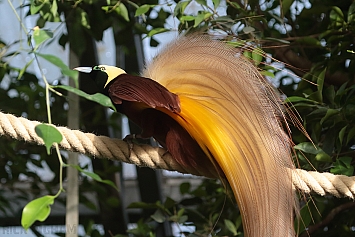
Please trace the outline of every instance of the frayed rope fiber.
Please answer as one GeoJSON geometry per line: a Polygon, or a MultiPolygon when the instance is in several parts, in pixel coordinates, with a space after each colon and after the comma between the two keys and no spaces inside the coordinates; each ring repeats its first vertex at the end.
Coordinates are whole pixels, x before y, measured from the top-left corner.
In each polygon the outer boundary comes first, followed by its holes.
{"type": "MultiPolygon", "coordinates": [[[[90,156],[97,158],[104,158],[121,161],[139,166],[149,167],[155,169],[162,169],[212,178],[214,178],[213,173],[207,170],[187,170],[180,166],[165,149],[158,147],[154,147],[147,145],[130,144],[125,141],[104,136],[97,136],[91,133],[85,133],[78,130],[71,130],[65,127],[55,127],[60,131],[63,136],[63,140],[59,145],[61,149],[74,152],[78,152],[90,156]]],[[[350,177],[343,175],[336,175],[329,173],[321,173],[314,171],[307,171],[300,169],[290,169],[294,187],[304,193],[309,193],[313,192],[323,196],[329,194],[338,197],[347,197],[351,199],[355,199],[355,176],[350,177]]],[[[23,141],[40,145],[44,145],[43,140],[35,133],[35,126],[42,123],[36,121],[32,121],[22,117],[18,117],[0,112],[0,135],[23,141]]]]}

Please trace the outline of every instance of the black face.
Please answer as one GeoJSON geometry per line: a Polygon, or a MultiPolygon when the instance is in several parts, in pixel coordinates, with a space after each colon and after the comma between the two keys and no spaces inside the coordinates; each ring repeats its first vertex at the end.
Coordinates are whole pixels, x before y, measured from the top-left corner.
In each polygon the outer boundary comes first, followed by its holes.
{"type": "Polygon", "coordinates": [[[95,82],[100,89],[104,90],[104,87],[108,79],[108,76],[106,72],[105,73],[105,68],[102,66],[93,66],[91,71],[90,76],[95,82]]]}

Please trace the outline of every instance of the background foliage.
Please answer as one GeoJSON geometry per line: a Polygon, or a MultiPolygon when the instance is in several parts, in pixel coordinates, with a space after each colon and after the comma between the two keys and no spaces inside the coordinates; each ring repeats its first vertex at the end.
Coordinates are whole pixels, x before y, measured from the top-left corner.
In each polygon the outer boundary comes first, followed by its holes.
{"type": "MultiPolygon", "coordinates": [[[[295,144],[295,162],[299,168],[353,176],[355,161],[355,87],[354,83],[355,63],[355,2],[348,0],[339,1],[319,0],[286,0],[244,1],[194,0],[170,2],[145,1],[87,0],[70,1],[42,0],[23,1],[21,8],[28,10],[28,17],[36,17],[38,29],[28,31],[28,41],[32,43],[32,47],[13,51],[13,46],[25,43],[23,39],[14,39],[10,42],[0,42],[0,107],[2,111],[35,120],[47,121],[45,90],[42,80],[28,70],[28,66],[35,62],[34,56],[41,57],[59,67],[63,75],[56,78],[58,84],[62,84],[65,75],[70,74],[66,65],[44,53],[54,40],[71,49],[79,59],[81,65],[90,65],[95,63],[95,50],[92,40],[101,41],[105,30],[112,28],[116,47],[126,54],[126,71],[137,74],[137,68],[131,68],[129,55],[134,58],[136,50],[132,45],[132,34],[150,38],[150,46],[157,46],[159,42],[155,35],[171,31],[185,33],[199,31],[222,35],[234,45],[240,47],[285,95],[288,110],[299,117],[302,124],[312,140],[313,144],[296,128],[291,126],[293,140],[295,144]],[[12,59],[20,51],[28,53],[32,58],[24,68],[17,68],[12,59]],[[59,35],[50,21],[65,25],[67,31],[59,35]]],[[[137,226],[129,231],[114,229],[114,221],[103,221],[106,230],[116,230],[112,235],[147,236],[156,236],[156,223],[167,221],[195,227],[180,235],[193,236],[243,236],[240,215],[228,193],[217,181],[207,180],[194,190],[187,182],[181,185],[180,190],[185,198],[181,200],[166,199],[163,203],[132,203],[131,208],[153,209],[153,215],[137,222],[137,226]]],[[[13,204],[25,200],[29,201],[43,193],[54,195],[59,184],[59,164],[54,154],[47,155],[45,149],[6,138],[0,137],[0,155],[0,178],[2,188],[0,192],[0,211],[2,215],[14,216],[18,221],[20,214],[13,209],[13,204]],[[33,172],[28,166],[44,167],[48,166],[53,173],[53,179],[43,181],[39,173],[33,172]],[[16,185],[20,181],[30,184],[31,195],[16,185]],[[14,194],[14,199],[4,196],[5,190],[14,194]]],[[[306,196],[300,195],[302,221],[297,227],[301,236],[355,236],[354,203],[349,200],[332,197],[306,196]],[[304,232],[305,225],[309,233],[304,232]]],[[[111,187],[106,188],[83,176],[80,188],[81,193],[90,190],[103,194],[99,206],[103,217],[119,206],[119,200],[111,187]]],[[[107,124],[102,106],[82,105],[82,130],[97,131],[102,134],[107,133],[107,124]]],[[[66,98],[52,93],[50,100],[54,123],[66,124],[66,98]]],[[[112,166],[108,161],[94,161],[94,171],[109,180],[121,166],[112,166]]],[[[85,220],[87,235],[96,236],[100,233],[92,228],[93,220],[85,220]]],[[[79,201],[90,208],[99,209],[82,194],[79,201]]],[[[89,93],[96,92],[89,86],[80,88],[89,93]]]]}

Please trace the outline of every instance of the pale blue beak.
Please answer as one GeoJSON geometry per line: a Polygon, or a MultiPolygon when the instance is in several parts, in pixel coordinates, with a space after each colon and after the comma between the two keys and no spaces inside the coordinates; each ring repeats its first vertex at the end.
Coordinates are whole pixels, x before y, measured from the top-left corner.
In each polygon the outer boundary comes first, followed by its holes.
{"type": "Polygon", "coordinates": [[[91,67],[77,67],[72,70],[74,70],[85,73],[91,73],[92,69],[91,67]]]}

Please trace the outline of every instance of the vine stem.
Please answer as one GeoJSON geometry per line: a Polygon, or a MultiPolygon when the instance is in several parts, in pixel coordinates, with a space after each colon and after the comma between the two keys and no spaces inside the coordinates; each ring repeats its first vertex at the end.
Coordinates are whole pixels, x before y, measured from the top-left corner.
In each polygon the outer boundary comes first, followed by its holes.
{"type": "MultiPolygon", "coordinates": [[[[48,124],[52,124],[51,114],[50,103],[50,90],[53,91],[53,90],[49,84],[44,74],[41,66],[37,56],[35,53],[35,48],[31,40],[29,40],[29,44],[34,55],[36,63],[40,71],[40,74],[45,84],[45,88],[46,108],[47,112],[48,124]]],[[[63,161],[62,157],[60,153],[59,147],[57,143],[55,143],[55,149],[60,163],[59,178],[59,183],[60,187],[55,197],[59,196],[60,193],[64,190],[63,185],[63,167],[67,166],[63,161]]],[[[28,38],[30,34],[27,30],[22,20],[16,11],[16,10],[10,0],[8,0],[8,2],[16,17],[20,23],[22,29],[28,38]]]]}

